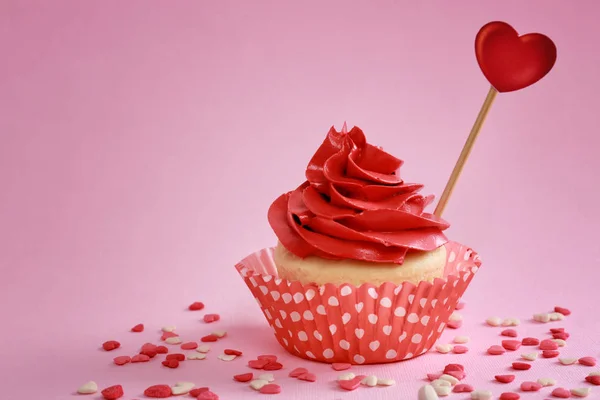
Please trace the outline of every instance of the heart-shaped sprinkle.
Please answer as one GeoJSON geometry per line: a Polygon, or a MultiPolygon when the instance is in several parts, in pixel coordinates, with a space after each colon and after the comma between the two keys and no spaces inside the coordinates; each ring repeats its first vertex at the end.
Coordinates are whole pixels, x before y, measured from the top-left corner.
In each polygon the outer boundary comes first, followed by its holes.
{"type": "Polygon", "coordinates": [[[281,393],[281,388],[279,385],[275,384],[268,384],[263,386],[262,386],[259,391],[262,394],[277,394],[281,393]]]}
{"type": "Polygon", "coordinates": [[[539,339],[531,337],[527,337],[522,340],[522,345],[525,346],[536,346],[540,344],[540,343],[539,339]]]}
{"type": "Polygon", "coordinates": [[[492,345],[487,349],[487,353],[491,355],[501,355],[505,353],[506,351],[502,346],[498,345],[492,345]]]}
{"type": "Polygon", "coordinates": [[[384,334],[388,336],[391,334],[392,330],[392,326],[390,325],[384,325],[382,329],[384,334]]]}
{"type": "Polygon", "coordinates": [[[356,312],[357,311],[359,314],[363,308],[364,304],[363,302],[360,302],[355,305],[356,312]]]}
{"type": "Polygon", "coordinates": [[[186,342],[181,345],[181,349],[186,350],[193,350],[197,348],[198,346],[199,345],[195,342],[186,342]]]}
{"type": "Polygon", "coordinates": [[[436,351],[440,353],[445,354],[451,352],[453,348],[453,345],[451,344],[438,344],[440,345],[436,345],[436,351]]]}
{"type": "Polygon", "coordinates": [[[369,347],[372,351],[376,351],[379,347],[380,346],[380,342],[376,340],[369,343],[369,347]]]}
{"type": "Polygon", "coordinates": [[[361,382],[361,384],[369,387],[373,387],[377,386],[377,382],[378,380],[376,376],[370,375],[372,376],[366,376],[361,382]]]}
{"type": "Polygon", "coordinates": [[[187,357],[188,360],[202,360],[206,359],[207,356],[206,353],[193,352],[188,354],[187,357]]]}
{"type": "Polygon", "coordinates": [[[363,374],[358,376],[355,376],[354,378],[343,380],[338,380],[338,384],[341,388],[345,390],[350,391],[357,389],[361,384],[361,382],[364,378],[363,374]]]}
{"type": "Polygon", "coordinates": [[[172,325],[167,325],[169,326],[164,326],[161,328],[163,332],[167,332],[170,333],[175,331],[176,330],[176,326],[172,325]]]}
{"type": "Polygon", "coordinates": [[[539,391],[542,387],[542,385],[536,382],[527,381],[523,382],[522,382],[520,386],[521,390],[526,392],[539,391]]]}
{"type": "Polygon", "coordinates": [[[257,379],[265,380],[269,382],[273,382],[275,379],[273,374],[271,373],[266,373],[258,376],[257,379]]]}
{"type": "Polygon", "coordinates": [[[165,339],[165,343],[172,345],[174,345],[181,344],[182,342],[181,338],[177,337],[179,336],[174,336],[165,339]]]}
{"type": "Polygon", "coordinates": [[[148,355],[142,354],[137,354],[131,358],[131,362],[134,363],[143,362],[147,362],[151,359],[150,358],[148,355]]]}
{"type": "Polygon", "coordinates": [[[166,398],[171,396],[172,394],[172,388],[167,385],[154,385],[145,389],[144,394],[146,397],[155,398],[166,398]]]}
{"type": "Polygon", "coordinates": [[[474,391],[474,387],[468,384],[458,384],[454,387],[453,392],[456,393],[470,393],[474,391]]]}
{"type": "Polygon", "coordinates": [[[490,326],[496,327],[501,325],[502,321],[503,320],[499,317],[491,317],[487,319],[486,318],[486,323],[490,326]]]}
{"type": "Polygon", "coordinates": [[[197,396],[196,400],[219,400],[219,396],[209,390],[208,390],[201,393],[197,396]]]}
{"type": "Polygon", "coordinates": [[[228,361],[232,361],[238,356],[231,354],[220,354],[218,357],[220,360],[228,362],[228,361]]]}
{"type": "Polygon", "coordinates": [[[339,375],[337,379],[339,381],[345,380],[349,380],[355,378],[355,374],[351,372],[347,372],[349,373],[344,373],[339,375]]]}
{"type": "Polygon", "coordinates": [[[574,364],[579,360],[576,358],[567,358],[561,357],[560,359],[559,357],[559,362],[563,365],[570,365],[574,364]]]}
{"type": "Polygon", "coordinates": [[[591,388],[587,387],[589,388],[579,388],[571,389],[571,393],[573,396],[580,397],[586,397],[590,394],[591,390],[591,388]]]}
{"type": "Polygon", "coordinates": [[[504,392],[500,395],[499,400],[518,400],[520,399],[520,395],[518,393],[510,392],[504,392]]]}
{"type": "Polygon", "coordinates": [[[307,372],[298,376],[297,378],[300,380],[311,382],[315,382],[317,379],[315,374],[313,373],[307,372]]]}
{"type": "Polygon", "coordinates": [[[478,390],[471,392],[471,399],[474,400],[490,400],[493,396],[492,392],[485,390],[478,390]]]}
{"type": "Polygon", "coordinates": [[[376,324],[378,319],[378,316],[375,314],[369,314],[368,317],[368,321],[372,324],[376,324]]]}
{"type": "Polygon", "coordinates": [[[578,360],[579,364],[586,366],[595,366],[596,364],[596,359],[593,357],[592,357],[586,356],[588,357],[583,357],[578,360]]]}
{"type": "Polygon", "coordinates": [[[269,360],[263,359],[262,360],[258,359],[256,360],[250,360],[247,365],[248,365],[248,367],[255,369],[263,369],[269,362],[269,360]]]}
{"type": "Polygon", "coordinates": [[[521,346],[521,341],[519,340],[503,340],[502,343],[502,348],[503,346],[506,350],[513,351],[514,351],[520,348],[521,346]]]}
{"type": "Polygon", "coordinates": [[[553,397],[562,398],[569,398],[571,397],[571,393],[568,389],[560,387],[553,389],[552,394],[553,397]]]}
{"type": "Polygon", "coordinates": [[[394,379],[386,378],[378,378],[377,381],[377,385],[382,386],[392,386],[396,384],[396,382],[394,379]]]}
{"type": "Polygon", "coordinates": [[[537,381],[538,383],[544,387],[553,386],[557,383],[556,382],[554,379],[550,378],[539,378],[537,381]]]}
{"type": "Polygon", "coordinates": [[[521,355],[522,358],[529,361],[533,361],[537,359],[538,355],[538,353],[536,352],[533,352],[529,353],[525,353],[521,355]]]}
{"type": "Polygon", "coordinates": [[[173,396],[183,395],[188,393],[194,388],[195,384],[191,382],[178,382],[173,386],[171,387],[171,391],[173,396]]]}
{"type": "Polygon", "coordinates": [[[335,334],[337,330],[337,326],[335,324],[331,324],[329,327],[329,332],[330,330],[331,335],[334,335],[335,334]]]}
{"type": "Polygon", "coordinates": [[[299,376],[308,372],[309,371],[305,368],[301,368],[300,366],[300,368],[296,368],[289,373],[289,377],[293,377],[295,378],[299,376]]]}
{"type": "Polygon", "coordinates": [[[351,287],[347,286],[343,286],[340,291],[341,296],[347,296],[351,294],[352,292],[352,291],[351,287]]]}
{"type": "Polygon", "coordinates": [[[513,362],[512,364],[512,368],[516,370],[528,370],[531,368],[531,364],[520,362],[513,362]]]}
{"type": "Polygon", "coordinates": [[[127,356],[118,356],[113,359],[114,364],[121,366],[127,364],[131,362],[131,357],[127,356]]]}
{"type": "Polygon", "coordinates": [[[515,379],[515,375],[496,375],[495,377],[496,381],[500,382],[501,383],[510,383],[514,381],[515,379]]]}
{"type": "Polygon", "coordinates": [[[351,368],[351,364],[347,363],[334,363],[330,366],[336,371],[340,371],[347,370],[351,368]]]}
{"type": "Polygon", "coordinates": [[[95,381],[89,381],[82,385],[78,388],[77,393],[82,394],[93,394],[97,392],[98,391],[98,387],[95,381]]]}

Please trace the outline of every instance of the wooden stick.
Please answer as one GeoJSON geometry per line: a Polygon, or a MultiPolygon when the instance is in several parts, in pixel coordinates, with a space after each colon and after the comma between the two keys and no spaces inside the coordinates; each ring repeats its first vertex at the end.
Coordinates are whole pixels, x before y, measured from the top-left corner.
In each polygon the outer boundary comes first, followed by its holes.
{"type": "Polygon", "coordinates": [[[452,193],[476,139],[481,129],[487,115],[498,92],[495,88],[491,86],[474,124],[463,148],[443,192],[434,212],[437,217],[441,217],[443,212],[452,193]]]}

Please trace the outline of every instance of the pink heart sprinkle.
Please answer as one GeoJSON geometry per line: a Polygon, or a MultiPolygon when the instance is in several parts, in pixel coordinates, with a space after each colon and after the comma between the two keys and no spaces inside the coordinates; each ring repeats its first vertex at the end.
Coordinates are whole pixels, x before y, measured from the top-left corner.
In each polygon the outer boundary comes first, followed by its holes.
{"type": "Polygon", "coordinates": [[[348,380],[344,380],[338,381],[339,386],[343,389],[350,391],[357,389],[361,384],[361,382],[364,378],[366,376],[362,375],[359,375],[352,379],[348,380]]]}
{"type": "Polygon", "coordinates": [[[569,390],[564,388],[558,387],[560,388],[556,388],[551,392],[552,396],[559,398],[570,398],[571,396],[571,394],[569,390]]]}
{"type": "Polygon", "coordinates": [[[293,370],[289,373],[289,377],[297,377],[308,372],[309,371],[305,368],[300,367],[293,370]]]}
{"type": "Polygon", "coordinates": [[[347,363],[334,363],[330,366],[336,371],[342,371],[351,368],[351,364],[347,363]]]}
{"type": "Polygon", "coordinates": [[[279,385],[275,384],[268,384],[264,386],[258,391],[262,394],[277,394],[281,393],[281,388],[279,385]]]}

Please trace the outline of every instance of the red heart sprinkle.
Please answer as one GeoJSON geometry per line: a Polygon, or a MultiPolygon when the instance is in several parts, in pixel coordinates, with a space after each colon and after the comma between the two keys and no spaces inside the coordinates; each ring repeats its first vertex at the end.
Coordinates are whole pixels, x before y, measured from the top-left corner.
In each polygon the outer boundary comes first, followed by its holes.
{"type": "Polygon", "coordinates": [[[251,360],[248,362],[248,366],[251,368],[256,369],[263,369],[265,365],[269,364],[269,360],[251,360]]]}
{"type": "Polygon", "coordinates": [[[557,333],[553,333],[552,335],[554,339],[556,339],[567,340],[570,336],[570,334],[566,332],[559,332],[557,333]]]}
{"type": "Polygon", "coordinates": [[[492,345],[487,349],[487,353],[491,355],[501,355],[505,353],[506,351],[502,346],[498,345],[492,345]]]}
{"type": "Polygon", "coordinates": [[[243,353],[241,351],[233,349],[225,349],[224,352],[224,354],[229,355],[242,356],[243,353]]]}
{"type": "Polygon", "coordinates": [[[521,341],[517,340],[503,340],[502,343],[502,347],[503,347],[507,350],[514,351],[520,348],[521,346],[521,341]]]}
{"type": "Polygon", "coordinates": [[[208,390],[199,394],[199,395],[196,400],[219,400],[219,396],[211,391],[209,390],[208,390]]]}
{"type": "Polygon", "coordinates": [[[594,385],[600,386],[600,375],[590,375],[592,376],[588,376],[584,379],[588,382],[594,385]]]}
{"type": "Polygon", "coordinates": [[[220,320],[220,315],[218,314],[207,314],[205,315],[204,315],[203,319],[205,323],[210,323],[215,322],[220,320]]]}
{"type": "Polygon", "coordinates": [[[148,355],[142,354],[137,354],[131,358],[131,362],[134,363],[143,362],[147,362],[151,359],[150,358],[148,355]]]}
{"type": "Polygon", "coordinates": [[[539,339],[531,337],[527,337],[522,340],[522,345],[525,346],[536,346],[540,344],[540,343],[539,339]]]}
{"type": "Polygon", "coordinates": [[[157,354],[164,354],[168,353],[168,348],[165,346],[157,346],[155,350],[157,354]]]}
{"type": "Polygon", "coordinates": [[[105,400],[115,400],[120,398],[125,394],[121,385],[115,385],[102,390],[102,392],[101,393],[105,400]]]}
{"type": "Polygon", "coordinates": [[[512,365],[513,369],[518,370],[528,370],[531,368],[531,364],[526,363],[522,362],[513,362],[512,365]]]}
{"type": "Polygon", "coordinates": [[[559,346],[558,345],[557,343],[549,339],[544,339],[546,340],[542,340],[539,346],[540,349],[543,350],[557,350],[559,346]]]}
{"type": "Polygon", "coordinates": [[[218,336],[217,336],[213,334],[209,334],[209,335],[202,337],[201,340],[203,342],[215,342],[218,340],[218,336]]]}
{"type": "Polygon", "coordinates": [[[127,364],[131,362],[131,357],[127,356],[118,356],[113,359],[115,365],[121,366],[127,364]]]}
{"type": "Polygon", "coordinates": [[[586,356],[588,357],[583,357],[578,360],[579,363],[585,366],[595,366],[596,364],[596,359],[593,357],[592,357],[586,356]]]}
{"type": "Polygon", "coordinates": [[[518,400],[520,399],[520,395],[516,393],[512,392],[505,392],[500,395],[499,400],[518,400]]]}
{"type": "Polygon", "coordinates": [[[199,345],[195,342],[186,342],[181,345],[181,349],[186,350],[193,350],[197,348],[198,346],[199,345]]]}
{"type": "Polygon", "coordinates": [[[565,331],[565,328],[551,328],[550,331],[552,334],[556,333],[560,333],[565,331]]]}
{"type": "Polygon", "coordinates": [[[202,302],[195,302],[190,305],[189,305],[188,309],[191,311],[198,311],[204,309],[205,306],[204,305],[202,302]]]}
{"type": "Polygon", "coordinates": [[[178,337],[179,335],[173,332],[164,332],[161,337],[161,341],[162,339],[163,341],[171,337],[178,337]]]}
{"type": "Polygon", "coordinates": [[[503,336],[510,337],[517,337],[518,335],[517,331],[513,329],[506,329],[501,332],[502,337],[503,336]]]}
{"type": "Polygon", "coordinates": [[[161,363],[166,367],[171,368],[173,369],[178,367],[179,365],[179,361],[175,359],[171,359],[169,360],[165,360],[161,363]]]}
{"type": "Polygon", "coordinates": [[[342,371],[351,368],[351,364],[347,363],[334,363],[330,365],[333,367],[332,368],[336,371],[342,371]]]}
{"type": "Polygon", "coordinates": [[[251,373],[245,373],[243,374],[239,374],[234,376],[234,380],[238,381],[239,382],[248,382],[252,380],[253,378],[253,374],[251,373]]]}
{"type": "Polygon", "coordinates": [[[562,398],[570,398],[571,396],[571,392],[567,389],[560,387],[559,388],[555,388],[551,393],[553,397],[562,398]]]}
{"type": "Polygon", "coordinates": [[[133,332],[143,332],[144,330],[144,325],[142,324],[138,324],[131,328],[132,333],[133,332]]]}
{"type": "Polygon", "coordinates": [[[571,313],[572,312],[568,309],[562,307],[556,306],[554,309],[554,311],[564,315],[567,316],[569,316],[571,313]]]}
{"type": "Polygon", "coordinates": [[[457,345],[453,347],[452,351],[456,354],[463,354],[469,351],[468,347],[460,345],[457,345]]]}
{"type": "Polygon", "coordinates": [[[184,354],[178,353],[171,353],[173,354],[168,354],[165,359],[168,360],[174,360],[181,361],[185,361],[186,358],[184,354]]]}
{"type": "Polygon", "coordinates": [[[501,383],[510,383],[514,381],[515,377],[515,375],[496,375],[495,377],[496,381],[500,382],[501,383]]]}
{"type": "Polygon", "coordinates": [[[305,368],[296,368],[290,372],[288,376],[291,377],[297,377],[308,372],[309,371],[305,368]]]}
{"type": "Polygon", "coordinates": [[[154,398],[167,398],[171,396],[172,392],[171,388],[167,385],[154,385],[149,387],[144,391],[144,395],[147,397],[154,398]]]}
{"type": "Polygon", "coordinates": [[[474,391],[474,387],[468,384],[462,384],[462,383],[456,385],[453,390],[454,393],[469,393],[474,391]]]}
{"type": "Polygon", "coordinates": [[[112,340],[110,341],[104,342],[102,345],[103,349],[107,351],[111,351],[120,347],[120,343],[116,341],[112,340]]]}
{"type": "Polygon", "coordinates": [[[297,378],[300,380],[312,382],[315,382],[317,379],[315,374],[308,372],[305,373],[300,375],[297,378]]]}
{"type": "Polygon", "coordinates": [[[441,377],[442,373],[428,373],[427,376],[429,381],[433,381],[439,379],[441,377]]]}
{"type": "Polygon", "coordinates": [[[552,358],[556,357],[560,354],[559,351],[555,350],[543,350],[542,353],[542,357],[545,358],[552,358]]]}
{"type": "Polygon", "coordinates": [[[256,358],[259,360],[277,361],[277,359],[278,359],[276,355],[271,355],[267,354],[265,355],[260,355],[256,358]]]}
{"type": "Polygon", "coordinates": [[[450,371],[463,371],[463,373],[465,369],[463,365],[453,363],[455,364],[450,364],[446,365],[444,369],[444,373],[448,373],[450,371]]]}
{"type": "Polygon", "coordinates": [[[201,388],[197,388],[193,389],[189,392],[190,396],[195,397],[197,397],[202,393],[209,391],[209,388],[207,387],[199,387],[201,388]]]}
{"type": "Polygon", "coordinates": [[[277,362],[270,361],[262,368],[266,371],[272,371],[279,370],[283,368],[283,366],[282,364],[277,362]]]}
{"type": "Polygon", "coordinates": [[[459,380],[461,380],[465,378],[466,377],[466,373],[462,371],[447,371],[446,374],[454,377],[459,380]]]}
{"type": "Polygon", "coordinates": [[[279,385],[275,384],[268,384],[264,386],[258,391],[262,394],[277,394],[281,393],[281,388],[279,385]]]}
{"type": "Polygon", "coordinates": [[[350,391],[357,389],[361,384],[362,379],[364,379],[365,375],[359,375],[352,379],[348,380],[342,380],[338,381],[338,384],[342,389],[350,391]]]}
{"type": "Polygon", "coordinates": [[[522,391],[539,391],[542,387],[542,385],[536,382],[526,381],[522,383],[521,383],[520,387],[522,391]]]}
{"type": "Polygon", "coordinates": [[[556,47],[550,38],[538,33],[533,33],[519,36],[515,29],[505,22],[495,21],[487,24],[481,28],[476,37],[475,46],[476,58],[483,73],[492,86],[500,92],[508,92],[522,89],[533,84],[541,79],[551,70],[555,63],[557,55],[556,47]]]}

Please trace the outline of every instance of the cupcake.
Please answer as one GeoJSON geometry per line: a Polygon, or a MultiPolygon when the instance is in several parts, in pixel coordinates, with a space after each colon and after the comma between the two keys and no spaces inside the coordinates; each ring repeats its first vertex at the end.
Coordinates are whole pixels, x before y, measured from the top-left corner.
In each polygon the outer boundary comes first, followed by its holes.
{"type": "Polygon", "coordinates": [[[448,240],[443,232],[450,226],[447,222],[424,210],[434,198],[419,194],[422,185],[403,182],[398,172],[402,164],[401,160],[368,143],[362,130],[356,127],[339,132],[332,128],[308,164],[305,182],[292,191],[282,195],[273,202],[268,211],[268,220],[278,239],[277,246],[258,251],[237,264],[236,268],[256,299],[280,344],[291,353],[303,358],[324,362],[348,362],[356,364],[384,363],[409,359],[427,352],[439,337],[449,317],[481,263],[477,255],[468,247],[448,240]]]}

